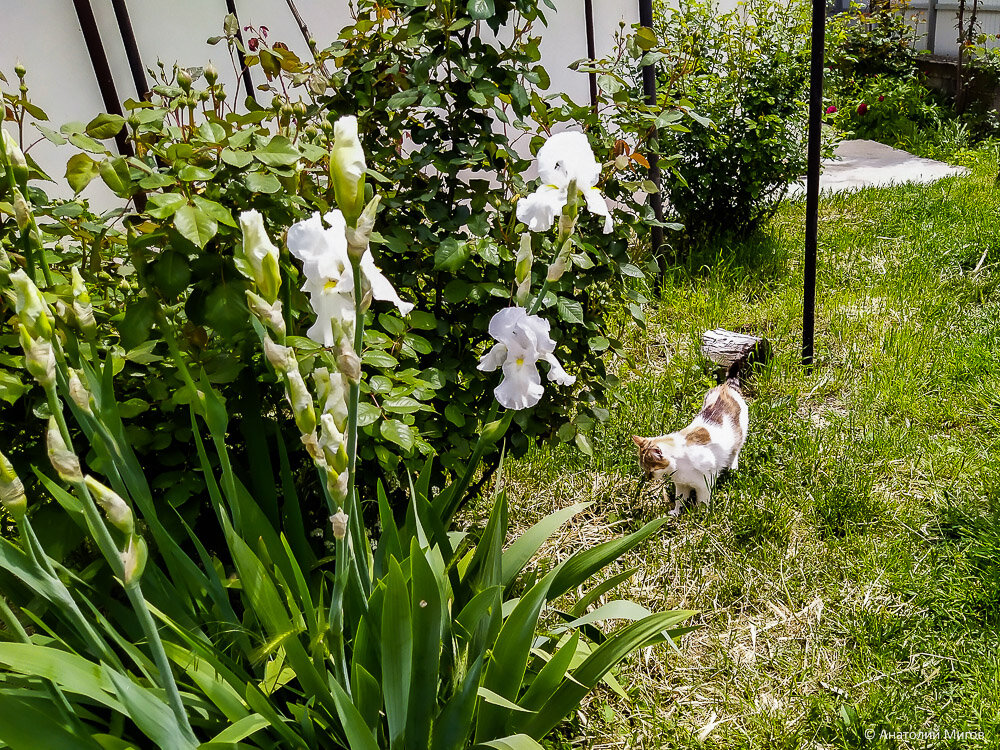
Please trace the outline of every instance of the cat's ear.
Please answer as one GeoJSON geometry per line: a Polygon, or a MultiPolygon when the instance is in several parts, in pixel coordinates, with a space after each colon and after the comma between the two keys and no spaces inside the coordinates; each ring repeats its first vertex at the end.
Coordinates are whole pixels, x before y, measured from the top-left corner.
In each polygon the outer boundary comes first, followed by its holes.
{"type": "Polygon", "coordinates": [[[636,445],[642,448],[646,444],[647,440],[646,438],[636,435],[632,435],[632,438],[636,445]]]}

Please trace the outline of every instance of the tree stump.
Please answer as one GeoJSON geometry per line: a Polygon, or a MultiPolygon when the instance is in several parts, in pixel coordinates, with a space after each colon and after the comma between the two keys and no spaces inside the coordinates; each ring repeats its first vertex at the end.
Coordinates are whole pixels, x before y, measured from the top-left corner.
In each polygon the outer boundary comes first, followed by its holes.
{"type": "Polygon", "coordinates": [[[718,364],[722,379],[733,364],[740,362],[740,376],[742,382],[752,371],[752,365],[762,365],[770,359],[772,351],[770,343],[764,338],[742,334],[722,329],[707,330],[702,336],[701,352],[706,358],[718,364]]]}

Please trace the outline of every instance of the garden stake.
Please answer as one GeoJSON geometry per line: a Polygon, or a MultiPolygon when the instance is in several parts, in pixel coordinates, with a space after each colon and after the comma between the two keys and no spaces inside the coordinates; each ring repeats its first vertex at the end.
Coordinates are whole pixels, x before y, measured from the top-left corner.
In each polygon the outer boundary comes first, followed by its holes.
{"type": "Polygon", "coordinates": [[[808,131],[806,201],[805,254],[803,306],[803,364],[808,372],[812,372],[814,347],[815,299],[819,187],[824,48],[826,3],[822,0],[813,0],[808,131]]]}

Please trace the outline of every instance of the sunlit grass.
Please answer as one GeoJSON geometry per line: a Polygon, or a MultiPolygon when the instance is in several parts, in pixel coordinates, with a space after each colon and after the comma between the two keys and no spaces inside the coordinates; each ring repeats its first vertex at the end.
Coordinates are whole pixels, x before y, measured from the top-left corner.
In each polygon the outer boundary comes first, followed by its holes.
{"type": "Polygon", "coordinates": [[[631,699],[604,692],[557,743],[600,747],[835,748],[872,747],[991,747],[1000,744],[1000,300],[1000,201],[995,154],[988,152],[969,162],[974,174],[929,185],[863,191],[822,200],[815,370],[809,375],[800,367],[803,204],[785,205],[764,233],[744,244],[703,250],[669,272],[661,297],[647,309],[648,328],[624,331],[628,356],[617,364],[624,388],[610,420],[595,436],[596,455],[589,460],[567,448],[544,448],[506,466],[503,480],[525,525],[555,507],[593,499],[591,510],[553,543],[556,554],[636,526],[670,508],[654,487],[641,492],[631,434],[656,434],[680,428],[691,419],[714,376],[698,352],[700,333],[716,326],[765,335],[777,356],[753,381],[750,436],[741,458],[741,471],[719,483],[711,510],[685,514],[620,564],[640,570],[619,592],[654,609],[682,607],[700,610],[700,629],[684,637],[679,654],[660,646],[632,659],[618,675],[631,699]],[[941,731],[938,743],[878,739],[882,732],[941,731]],[[984,732],[985,740],[947,740],[945,731],[984,732]]]}

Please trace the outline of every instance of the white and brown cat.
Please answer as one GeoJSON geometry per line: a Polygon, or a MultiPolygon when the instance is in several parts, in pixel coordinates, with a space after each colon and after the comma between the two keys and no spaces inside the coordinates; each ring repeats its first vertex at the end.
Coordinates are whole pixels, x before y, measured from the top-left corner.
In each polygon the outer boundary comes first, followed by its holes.
{"type": "Polygon", "coordinates": [[[742,395],[736,366],[729,370],[726,382],[710,390],[706,395],[701,410],[688,426],[679,431],[656,437],[632,436],[639,449],[639,463],[648,478],[659,479],[665,476],[671,478],[675,486],[675,505],[670,515],[679,515],[685,499],[692,497],[707,505],[717,478],[724,469],[738,470],[740,452],[746,440],[749,423],[747,405],[742,395]]]}

